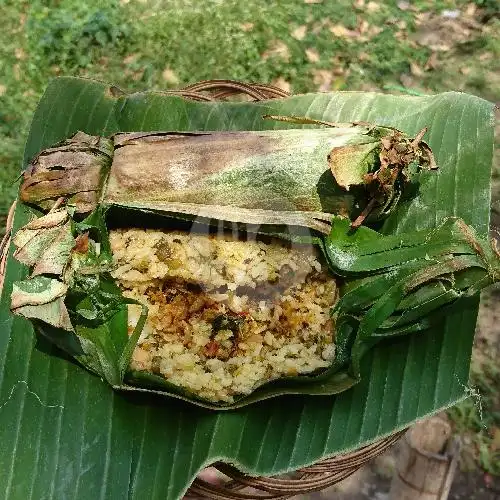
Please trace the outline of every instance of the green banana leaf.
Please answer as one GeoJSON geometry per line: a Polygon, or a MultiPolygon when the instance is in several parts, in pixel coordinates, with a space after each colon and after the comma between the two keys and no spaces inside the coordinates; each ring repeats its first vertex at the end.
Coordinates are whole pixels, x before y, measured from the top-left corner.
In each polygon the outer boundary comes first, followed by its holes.
{"type": "MultiPolygon", "coordinates": [[[[0,311],[2,334],[0,338],[0,483],[7,499],[28,498],[180,498],[200,468],[218,459],[227,461],[252,474],[273,474],[292,470],[328,456],[357,447],[408,426],[413,421],[451,405],[465,397],[469,362],[478,305],[478,296],[461,298],[443,317],[433,319],[431,328],[415,335],[379,344],[363,358],[360,384],[336,397],[288,396],[262,402],[236,411],[216,413],[178,401],[117,393],[99,379],[65,358],[61,351],[34,334],[28,322],[9,313],[12,282],[24,279],[27,269],[9,257],[0,311]]],[[[35,113],[25,151],[25,164],[39,151],[80,130],[90,134],[108,135],[116,131],[189,130],[240,130],[286,128],[286,123],[260,120],[263,114],[306,116],[336,122],[367,121],[396,127],[411,135],[428,125],[430,133],[427,139],[441,168],[438,174],[421,173],[419,196],[402,204],[380,229],[387,235],[438,227],[445,217],[459,216],[483,237],[488,229],[490,174],[493,136],[491,103],[464,94],[450,93],[428,97],[390,96],[367,93],[310,94],[256,104],[242,103],[198,103],[156,93],[141,93],[115,98],[108,85],[86,80],[63,78],[51,82],[35,113]]],[[[29,210],[19,204],[15,215],[14,230],[28,223],[29,210]]]]}

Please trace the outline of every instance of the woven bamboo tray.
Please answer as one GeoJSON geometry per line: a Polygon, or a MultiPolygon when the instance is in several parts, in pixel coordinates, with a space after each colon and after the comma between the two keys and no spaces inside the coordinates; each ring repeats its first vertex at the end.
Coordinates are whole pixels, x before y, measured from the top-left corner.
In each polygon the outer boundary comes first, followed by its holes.
{"type": "MultiPolygon", "coordinates": [[[[278,477],[252,477],[242,473],[233,466],[218,461],[212,466],[228,480],[215,484],[200,477],[196,478],[186,494],[186,498],[222,500],[283,499],[324,489],[337,483],[351,475],[365,464],[391,447],[407,430],[403,430],[352,452],[343,454],[323,460],[315,464],[298,470],[286,476],[278,477]]],[[[214,101],[235,98],[256,101],[288,97],[290,94],[275,86],[226,80],[209,80],[196,83],[178,90],[169,90],[164,93],[199,101],[214,101]]],[[[15,206],[15,202],[11,207],[7,218],[5,234],[0,244],[0,293],[2,288],[10,242],[15,206]]]]}

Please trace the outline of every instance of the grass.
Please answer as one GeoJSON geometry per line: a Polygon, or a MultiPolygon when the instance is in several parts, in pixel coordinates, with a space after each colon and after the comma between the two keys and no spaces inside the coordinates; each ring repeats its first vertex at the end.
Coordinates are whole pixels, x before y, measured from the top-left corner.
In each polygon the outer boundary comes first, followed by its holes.
{"type": "MultiPolygon", "coordinates": [[[[23,148],[31,116],[48,81],[56,75],[86,76],[114,83],[126,91],[173,88],[204,79],[227,78],[275,83],[294,92],[321,90],[383,90],[424,93],[452,90],[466,91],[496,102],[500,102],[500,12],[496,0],[477,0],[473,3],[462,0],[418,0],[410,2],[359,0],[344,0],[310,3],[303,0],[283,0],[278,3],[261,0],[117,0],[80,2],[76,0],[3,0],[2,5],[3,28],[0,32],[0,213],[5,214],[16,193],[23,148]],[[440,15],[447,10],[449,18],[440,15]]],[[[500,440],[497,393],[500,374],[492,361],[472,370],[472,380],[483,396],[483,421],[472,398],[450,412],[458,430],[472,442],[472,460],[488,471],[500,474],[500,459],[496,443],[500,440]]],[[[497,155],[493,201],[500,217],[500,163],[497,155]]]]}
{"type": "Polygon", "coordinates": [[[488,474],[500,475],[500,370],[497,359],[490,356],[480,356],[476,353],[472,366],[470,380],[471,388],[471,397],[448,411],[449,416],[454,424],[456,432],[460,433],[464,445],[462,455],[462,463],[465,469],[472,469],[477,465],[488,474]]]}
{"type": "MultiPolygon", "coordinates": [[[[3,4],[4,28],[0,34],[0,139],[3,145],[0,155],[0,214],[6,211],[16,192],[16,179],[31,114],[48,81],[56,75],[80,75],[113,82],[125,90],[170,88],[207,78],[227,78],[280,83],[295,92],[344,89],[377,90],[387,85],[411,87],[422,93],[456,89],[469,91],[494,100],[500,100],[500,82],[491,76],[497,70],[500,57],[500,21],[494,17],[468,38],[449,39],[450,51],[436,53],[437,69],[425,68],[433,52],[433,48],[419,42],[420,33],[442,10],[467,9],[464,1],[412,1],[412,9],[401,10],[395,1],[341,0],[337,2],[307,3],[302,0],[283,0],[280,5],[262,0],[208,0],[201,2],[186,0],[112,1],[40,0],[5,0],[3,4]]],[[[477,0],[477,5],[486,7],[484,12],[494,11],[495,3],[488,0],[477,0]]]]}

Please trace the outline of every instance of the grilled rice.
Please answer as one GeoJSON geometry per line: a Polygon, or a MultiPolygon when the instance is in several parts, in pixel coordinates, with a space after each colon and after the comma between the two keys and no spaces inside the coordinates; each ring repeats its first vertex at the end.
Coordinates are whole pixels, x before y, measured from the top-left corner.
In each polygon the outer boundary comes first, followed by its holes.
{"type": "MultiPolygon", "coordinates": [[[[261,241],[254,238],[243,241],[228,235],[211,235],[143,229],[121,229],[112,231],[110,237],[115,267],[113,274],[126,297],[135,299],[149,307],[148,319],[134,352],[130,368],[163,376],[167,381],[205,400],[230,403],[239,396],[248,394],[264,383],[281,377],[308,374],[330,366],[335,354],[332,322],[329,312],[338,297],[335,282],[313,247],[304,245],[292,245],[277,239],[261,241]]],[[[129,309],[129,332],[133,330],[140,313],[140,306],[131,305],[129,309]]]]}

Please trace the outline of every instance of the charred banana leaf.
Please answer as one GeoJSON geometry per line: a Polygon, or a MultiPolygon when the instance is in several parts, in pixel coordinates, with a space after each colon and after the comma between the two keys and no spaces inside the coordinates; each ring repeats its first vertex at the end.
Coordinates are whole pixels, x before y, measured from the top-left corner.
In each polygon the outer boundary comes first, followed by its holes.
{"type": "Polygon", "coordinates": [[[80,132],[70,139],[39,154],[24,174],[21,195],[23,201],[47,210],[61,197],[74,206],[77,213],[89,213],[99,203],[188,216],[210,218],[249,224],[280,224],[307,227],[329,234],[332,214],[351,218],[353,225],[380,220],[394,209],[405,187],[420,168],[436,169],[431,151],[422,140],[424,130],[413,139],[394,129],[369,125],[350,125],[337,127],[250,132],[186,133],[118,133],[110,139],[90,136],[80,132]]]}

